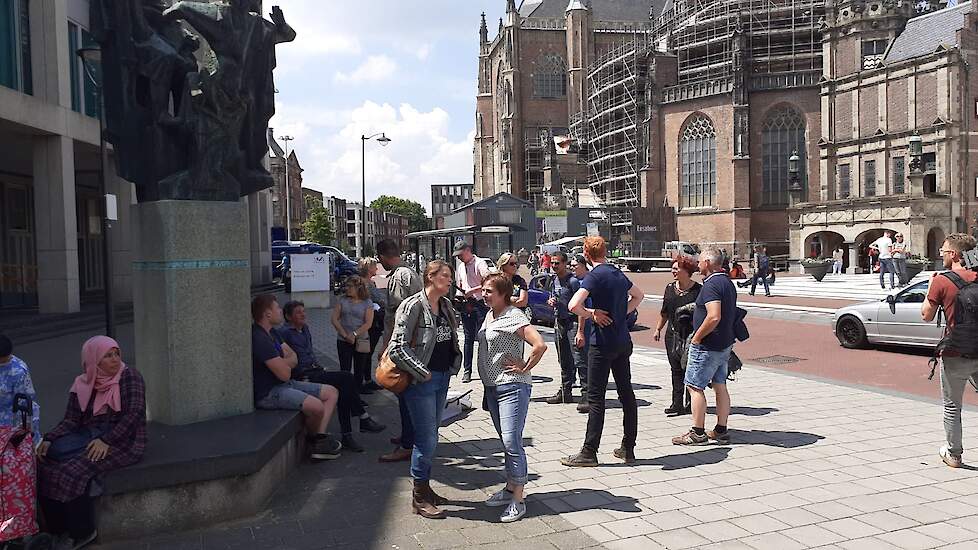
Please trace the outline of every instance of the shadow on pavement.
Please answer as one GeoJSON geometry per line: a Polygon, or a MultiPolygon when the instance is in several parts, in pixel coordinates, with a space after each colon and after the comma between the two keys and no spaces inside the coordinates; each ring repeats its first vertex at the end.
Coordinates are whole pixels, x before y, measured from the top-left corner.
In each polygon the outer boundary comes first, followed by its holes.
{"type": "MultiPolygon", "coordinates": [[[[603,510],[638,513],[642,512],[635,498],[618,496],[606,490],[579,489],[529,494],[526,499],[527,511],[525,518],[553,516],[572,510],[603,510]]],[[[446,507],[447,517],[491,523],[500,523],[499,517],[503,509],[486,507],[483,502],[466,502],[460,501],[446,507]]]]}
{"type": "MultiPolygon", "coordinates": [[[[755,416],[763,416],[780,410],[776,408],[764,407],[738,407],[736,406],[731,408],[730,415],[755,416]]],[[[707,414],[716,415],[715,407],[711,406],[707,410],[707,414]]]]}
{"type": "Polygon", "coordinates": [[[721,462],[727,458],[731,449],[728,447],[716,447],[688,453],[682,453],[647,459],[638,458],[634,464],[625,464],[621,463],[604,465],[601,466],[662,466],[662,470],[677,470],[711,464],[715,464],[721,462]]]}
{"type": "Polygon", "coordinates": [[[731,429],[729,431],[733,445],[763,445],[784,448],[795,448],[809,445],[826,438],[821,435],[803,432],[775,431],[756,430],[746,431],[731,429]]]}

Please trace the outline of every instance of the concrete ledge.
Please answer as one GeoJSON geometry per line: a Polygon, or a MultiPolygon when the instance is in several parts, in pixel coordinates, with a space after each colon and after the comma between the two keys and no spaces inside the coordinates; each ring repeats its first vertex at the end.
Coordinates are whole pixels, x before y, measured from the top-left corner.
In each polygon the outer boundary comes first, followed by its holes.
{"type": "Polygon", "coordinates": [[[301,417],[298,413],[286,411],[263,411],[245,415],[181,426],[150,425],[147,451],[143,462],[105,476],[104,494],[97,502],[100,539],[105,541],[136,538],[158,533],[169,533],[187,530],[257,513],[288,474],[300,462],[304,445],[301,417]]]}

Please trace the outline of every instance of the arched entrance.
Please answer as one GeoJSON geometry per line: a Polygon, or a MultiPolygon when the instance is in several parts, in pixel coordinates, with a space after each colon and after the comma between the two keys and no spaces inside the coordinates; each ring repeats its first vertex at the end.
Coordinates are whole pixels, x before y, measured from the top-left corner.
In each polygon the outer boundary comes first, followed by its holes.
{"type": "Polygon", "coordinates": [[[882,237],[885,231],[889,231],[895,235],[898,231],[888,228],[878,228],[865,231],[857,236],[853,241],[858,248],[858,267],[865,273],[870,273],[874,272],[874,267],[878,262],[875,256],[870,256],[869,251],[870,246],[873,242],[882,237]]]}
{"type": "Polygon", "coordinates": [[[834,250],[841,247],[845,251],[847,247],[844,244],[844,238],[841,234],[831,231],[819,231],[808,236],[805,240],[803,253],[806,258],[831,258],[834,250]]]}
{"type": "Polygon", "coordinates": [[[936,260],[940,259],[941,255],[939,251],[946,237],[945,231],[938,227],[934,227],[929,230],[927,238],[927,257],[932,260],[936,260]]]}

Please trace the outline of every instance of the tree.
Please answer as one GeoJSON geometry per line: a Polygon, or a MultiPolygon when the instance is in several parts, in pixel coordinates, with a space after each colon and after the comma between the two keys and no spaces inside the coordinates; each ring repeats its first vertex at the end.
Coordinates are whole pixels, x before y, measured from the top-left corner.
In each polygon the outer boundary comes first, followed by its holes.
{"type": "Polygon", "coordinates": [[[333,245],[335,238],[335,230],[331,221],[328,213],[324,207],[314,205],[310,210],[306,222],[303,223],[303,230],[306,239],[323,245],[333,245]]]}
{"type": "Polygon", "coordinates": [[[398,214],[408,218],[410,231],[421,231],[429,229],[430,221],[424,208],[420,203],[413,201],[399,198],[394,196],[382,195],[370,203],[370,207],[379,211],[398,214]]]}

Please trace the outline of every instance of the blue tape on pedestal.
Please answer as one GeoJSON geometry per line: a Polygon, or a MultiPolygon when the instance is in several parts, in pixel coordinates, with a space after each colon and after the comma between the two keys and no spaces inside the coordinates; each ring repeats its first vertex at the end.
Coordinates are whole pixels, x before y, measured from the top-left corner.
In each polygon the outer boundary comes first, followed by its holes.
{"type": "Polygon", "coordinates": [[[241,268],[249,268],[249,260],[176,260],[174,261],[133,261],[133,268],[138,271],[160,271],[183,270],[210,269],[241,268]]]}

